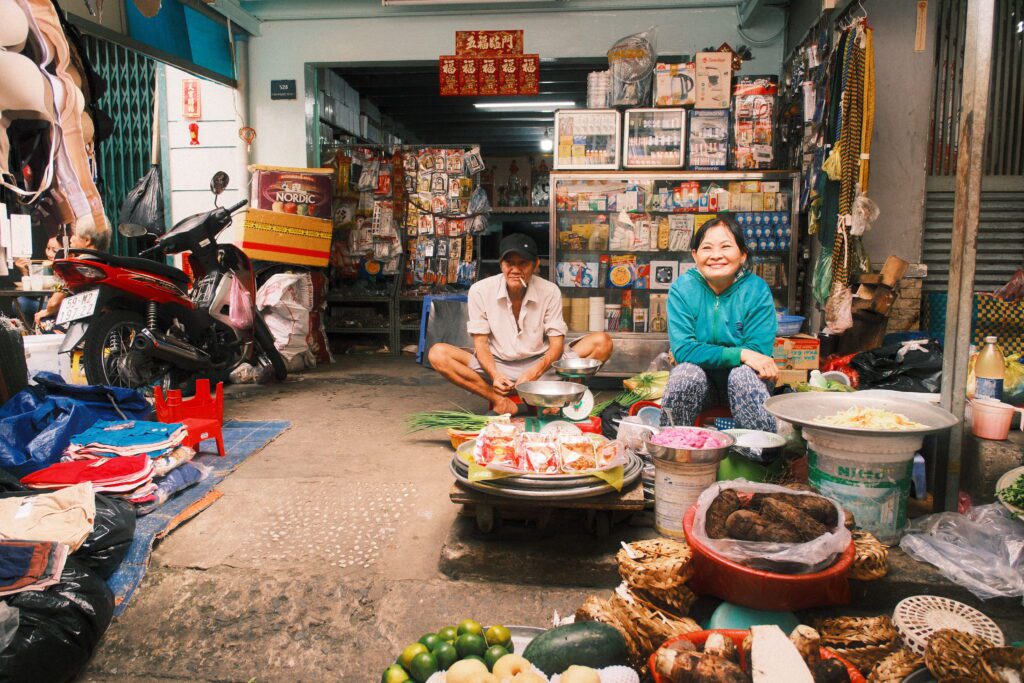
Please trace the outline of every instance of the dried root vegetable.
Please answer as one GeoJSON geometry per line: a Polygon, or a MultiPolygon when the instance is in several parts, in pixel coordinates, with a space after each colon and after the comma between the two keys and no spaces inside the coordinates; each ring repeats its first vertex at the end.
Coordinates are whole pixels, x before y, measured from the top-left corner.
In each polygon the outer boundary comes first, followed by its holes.
{"type": "Polygon", "coordinates": [[[801,539],[799,534],[792,528],[776,522],[772,522],[755,512],[747,510],[738,510],[729,516],[726,523],[728,537],[738,540],[765,542],[792,543],[799,543],[801,539]]]}
{"type": "Polygon", "coordinates": [[[762,516],[771,521],[793,528],[804,542],[810,541],[828,533],[828,529],[821,523],[799,509],[785,502],[775,499],[767,498],[762,501],[762,516]]]}
{"type": "Polygon", "coordinates": [[[836,659],[829,659],[825,660],[819,660],[811,669],[815,683],[850,683],[850,675],[845,665],[836,659]]]}
{"type": "Polygon", "coordinates": [[[704,647],[705,654],[715,655],[723,658],[735,663],[739,663],[739,653],[733,640],[720,633],[713,633],[707,637],[704,647]]]}
{"type": "Polygon", "coordinates": [[[723,489],[712,502],[708,508],[706,516],[705,531],[708,537],[714,539],[725,538],[727,534],[726,521],[731,514],[741,508],[739,497],[734,489],[723,489]]]}
{"type": "Polygon", "coordinates": [[[769,493],[767,494],[755,494],[751,501],[751,509],[760,510],[765,500],[773,500],[785,503],[794,507],[813,518],[830,529],[836,527],[838,523],[838,511],[834,503],[822,496],[779,493],[769,493]]]}
{"type": "Polygon", "coordinates": [[[821,660],[820,654],[821,640],[820,634],[810,626],[804,625],[799,625],[792,632],[789,637],[790,640],[794,645],[809,668],[813,671],[817,665],[821,660]]]}

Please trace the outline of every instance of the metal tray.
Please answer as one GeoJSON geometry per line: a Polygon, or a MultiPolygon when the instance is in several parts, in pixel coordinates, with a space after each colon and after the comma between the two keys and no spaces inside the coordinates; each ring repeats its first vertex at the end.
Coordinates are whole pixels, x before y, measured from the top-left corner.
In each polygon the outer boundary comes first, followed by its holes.
{"type": "MultiPolygon", "coordinates": [[[[605,483],[598,485],[558,489],[525,489],[497,486],[489,482],[472,482],[452,467],[452,473],[460,483],[469,488],[500,497],[516,499],[526,499],[555,502],[561,500],[569,500],[597,496],[616,491],[613,487],[605,483]]],[[[624,479],[623,490],[629,488],[639,477],[639,471],[634,475],[624,479]]]]}
{"type": "Polygon", "coordinates": [[[922,401],[858,396],[858,392],[850,393],[807,392],[782,395],[769,398],[765,403],[765,408],[775,417],[798,426],[851,435],[888,437],[901,436],[920,436],[949,429],[958,423],[957,417],[942,408],[922,401]],[[892,431],[860,429],[819,424],[815,421],[852,407],[877,408],[901,414],[908,418],[926,426],[920,429],[892,431]]]}
{"type": "MultiPolygon", "coordinates": [[[[568,479],[551,475],[538,475],[522,476],[518,475],[476,483],[484,483],[504,488],[512,488],[522,490],[543,490],[552,491],[574,489],[596,486],[608,486],[605,481],[592,475],[581,475],[568,479]]],[[[623,477],[625,481],[642,474],[644,465],[634,456],[629,456],[629,460],[624,467],[623,477]]],[[[451,460],[450,471],[461,480],[468,480],[468,467],[456,456],[451,460]]]]}

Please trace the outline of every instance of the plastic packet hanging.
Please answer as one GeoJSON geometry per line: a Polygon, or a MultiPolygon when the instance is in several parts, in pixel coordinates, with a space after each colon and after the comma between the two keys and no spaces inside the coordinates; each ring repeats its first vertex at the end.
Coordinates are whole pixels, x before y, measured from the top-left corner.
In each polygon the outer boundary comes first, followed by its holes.
{"type": "Polygon", "coordinates": [[[230,305],[229,318],[232,325],[238,328],[245,329],[252,327],[253,321],[253,296],[238,277],[233,277],[230,292],[230,305]]]}
{"type": "Polygon", "coordinates": [[[972,508],[966,515],[950,512],[928,515],[915,521],[900,542],[900,548],[916,560],[934,565],[950,580],[967,589],[982,600],[998,597],[1019,597],[1024,595],[1024,525],[1010,516],[1009,512],[997,503],[972,508]]]}
{"type": "Polygon", "coordinates": [[[725,558],[752,568],[787,574],[803,574],[821,571],[833,564],[852,542],[850,531],[845,527],[845,514],[841,506],[837,505],[838,522],[833,529],[810,541],[799,543],[787,543],[744,541],[726,538],[710,539],[705,530],[708,508],[722,490],[733,489],[743,498],[743,494],[776,493],[825,497],[815,493],[796,490],[781,486],[749,482],[743,479],[717,482],[705,489],[698,498],[692,533],[699,542],[725,558]]]}
{"type": "Polygon", "coordinates": [[[378,178],[380,167],[380,161],[374,158],[367,161],[362,167],[358,183],[358,189],[362,192],[375,192],[378,185],[378,178]]]}
{"type": "Polygon", "coordinates": [[[486,193],[482,187],[477,187],[474,191],[470,199],[468,206],[468,213],[471,215],[490,214],[492,209],[491,205],[486,193]]]}
{"type": "Polygon", "coordinates": [[[622,106],[639,107],[650,106],[652,95],[652,84],[657,55],[655,47],[656,27],[651,27],[645,31],[624,37],[617,41],[607,53],[612,85],[611,90],[610,107],[622,106]]]}
{"type": "Polygon", "coordinates": [[[463,174],[466,176],[472,176],[485,170],[485,165],[479,147],[474,147],[463,156],[463,174]]]}

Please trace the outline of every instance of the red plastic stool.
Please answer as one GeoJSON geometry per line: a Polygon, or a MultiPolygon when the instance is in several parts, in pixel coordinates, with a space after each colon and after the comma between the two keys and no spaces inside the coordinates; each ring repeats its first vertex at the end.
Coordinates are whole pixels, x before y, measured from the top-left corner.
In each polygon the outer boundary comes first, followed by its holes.
{"type": "Polygon", "coordinates": [[[731,409],[725,405],[711,408],[700,413],[697,417],[694,426],[699,427],[704,427],[709,424],[714,427],[715,418],[732,418],[731,409]]]}
{"type": "Polygon", "coordinates": [[[222,431],[223,417],[223,383],[217,383],[215,395],[211,395],[209,379],[196,380],[196,394],[188,399],[182,399],[181,390],[169,390],[165,399],[162,389],[158,386],[154,387],[155,406],[157,418],[162,423],[183,423],[186,427],[188,434],[183,444],[195,449],[203,440],[216,439],[219,456],[225,455],[222,431]]]}

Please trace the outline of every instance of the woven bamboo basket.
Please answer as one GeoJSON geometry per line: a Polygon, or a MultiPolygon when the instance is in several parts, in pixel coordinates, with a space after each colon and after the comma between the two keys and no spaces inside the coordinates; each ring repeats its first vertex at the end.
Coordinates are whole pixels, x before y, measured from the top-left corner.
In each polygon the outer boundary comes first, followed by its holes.
{"type": "Polygon", "coordinates": [[[887,575],[889,570],[887,546],[883,545],[874,535],[864,531],[852,531],[855,554],[850,574],[850,578],[864,581],[868,581],[880,579],[887,575]]]}
{"type": "Polygon", "coordinates": [[[620,588],[613,596],[610,602],[611,609],[617,620],[624,625],[636,647],[645,659],[671,636],[702,630],[698,623],[688,618],[675,619],[639,600],[626,589],[620,588]]]}
{"type": "Polygon", "coordinates": [[[900,648],[877,663],[872,669],[867,677],[868,683],[901,683],[905,678],[924,665],[923,657],[906,648],[900,648]]]}
{"type": "Polygon", "coordinates": [[[835,649],[836,647],[853,649],[858,647],[887,645],[898,641],[899,635],[890,617],[886,616],[877,617],[840,617],[820,620],[815,625],[821,636],[823,645],[835,649]]]}
{"type": "Polygon", "coordinates": [[[464,443],[480,436],[478,431],[466,431],[449,428],[448,427],[447,432],[452,447],[455,451],[464,443]]]}
{"type": "Polygon", "coordinates": [[[681,586],[671,591],[649,591],[632,587],[630,589],[636,599],[647,604],[650,608],[659,611],[672,618],[679,619],[687,617],[693,605],[697,600],[697,595],[691,590],[685,586],[681,586]]]}
{"type": "Polygon", "coordinates": [[[631,543],[630,548],[641,556],[637,558],[631,558],[625,549],[620,550],[617,555],[620,577],[632,587],[652,592],[671,591],[683,585],[692,577],[693,571],[691,562],[692,554],[686,543],[667,539],[653,539],[631,543]]]}
{"type": "Polygon", "coordinates": [[[876,665],[898,650],[900,646],[898,641],[886,644],[847,648],[828,646],[831,650],[857,668],[866,677],[876,665]]]}
{"type": "Polygon", "coordinates": [[[928,669],[937,680],[944,681],[955,678],[964,678],[977,679],[978,663],[979,655],[984,651],[995,646],[989,640],[965,632],[949,629],[941,629],[933,635],[926,646],[924,658],[928,669]]]}
{"type": "Polygon", "coordinates": [[[978,680],[982,683],[1002,683],[1008,680],[1012,680],[1011,676],[1015,673],[1019,676],[1019,672],[1024,671],[1024,649],[1011,647],[996,647],[984,650],[977,658],[978,666],[978,680]]]}

